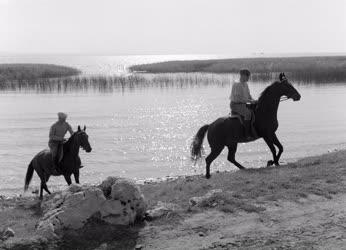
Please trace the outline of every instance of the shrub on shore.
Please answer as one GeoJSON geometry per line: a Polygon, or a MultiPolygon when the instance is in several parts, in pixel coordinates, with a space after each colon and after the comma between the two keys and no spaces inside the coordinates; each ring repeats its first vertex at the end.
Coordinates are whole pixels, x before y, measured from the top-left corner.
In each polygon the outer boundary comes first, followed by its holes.
{"type": "Polygon", "coordinates": [[[28,80],[41,79],[54,78],[70,76],[81,74],[79,70],[69,67],[57,65],[49,64],[0,64],[0,82],[11,80],[10,81],[16,80],[19,81],[28,80]]]}

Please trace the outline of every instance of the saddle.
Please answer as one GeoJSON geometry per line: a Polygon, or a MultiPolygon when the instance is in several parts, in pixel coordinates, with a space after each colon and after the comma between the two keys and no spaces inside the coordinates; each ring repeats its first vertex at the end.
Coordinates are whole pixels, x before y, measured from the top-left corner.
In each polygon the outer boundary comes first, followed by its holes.
{"type": "Polygon", "coordinates": [[[63,150],[64,144],[66,141],[65,141],[61,143],[59,143],[58,150],[58,164],[62,161],[64,154],[63,150]]]}
{"type": "Polygon", "coordinates": [[[259,138],[259,137],[256,130],[254,126],[255,122],[255,117],[254,112],[257,106],[257,103],[247,103],[246,106],[249,110],[251,110],[252,115],[251,116],[251,120],[249,121],[245,121],[243,115],[237,112],[233,111],[230,112],[230,114],[229,118],[234,119],[238,119],[240,123],[243,127],[244,133],[244,137],[242,141],[246,142],[255,140],[259,138]],[[247,124],[245,123],[249,122],[249,124],[247,124]],[[246,126],[250,126],[250,128],[249,128],[246,126]]]}

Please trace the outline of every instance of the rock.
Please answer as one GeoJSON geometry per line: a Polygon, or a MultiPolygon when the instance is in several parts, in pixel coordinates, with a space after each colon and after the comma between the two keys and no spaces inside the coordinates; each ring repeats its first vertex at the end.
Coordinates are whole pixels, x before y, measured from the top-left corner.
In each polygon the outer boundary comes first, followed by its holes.
{"type": "Polygon", "coordinates": [[[143,248],[143,246],[139,244],[135,246],[135,250],[139,250],[143,248]]]}
{"type": "Polygon", "coordinates": [[[146,219],[148,220],[152,220],[168,215],[169,213],[181,210],[181,208],[179,205],[172,203],[166,203],[159,201],[157,205],[152,209],[147,211],[146,215],[146,219]]]}
{"type": "Polygon", "coordinates": [[[113,177],[109,177],[97,187],[93,186],[88,186],[72,185],[67,189],[59,193],[53,195],[43,202],[42,207],[44,216],[40,219],[37,228],[37,232],[41,235],[49,239],[56,238],[62,233],[64,229],[77,229],[81,228],[90,221],[96,219],[114,225],[128,225],[133,224],[138,218],[143,218],[147,207],[144,197],[138,187],[131,181],[123,178],[113,177]]]}
{"type": "Polygon", "coordinates": [[[82,191],[82,186],[78,184],[71,184],[68,188],[68,190],[72,193],[76,193],[82,191]]]}
{"type": "Polygon", "coordinates": [[[106,243],[101,244],[99,247],[98,247],[93,250],[107,250],[108,246],[108,244],[106,243]]]}
{"type": "Polygon", "coordinates": [[[0,238],[3,240],[7,240],[8,238],[13,237],[15,236],[15,232],[10,228],[9,227],[5,229],[1,232],[1,234],[0,238]]]}
{"type": "Polygon", "coordinates": [[[198,234],[200,237],[204,237],[205,235],[206,234],[202,232],[198,232],[198,234]]]}
{"type": "Polygon", "coordinates": [[[215,189],[208,192],[208,193],[203,196],[199,197],[193,197],[189,199],[189,202],[190,206],[203,206],[206,204],[212,203],[209,205],[214,206],[218,205],[217,204],[214,200],[218,194],[222,193],[222,190],[220,189],[215,189]]]}

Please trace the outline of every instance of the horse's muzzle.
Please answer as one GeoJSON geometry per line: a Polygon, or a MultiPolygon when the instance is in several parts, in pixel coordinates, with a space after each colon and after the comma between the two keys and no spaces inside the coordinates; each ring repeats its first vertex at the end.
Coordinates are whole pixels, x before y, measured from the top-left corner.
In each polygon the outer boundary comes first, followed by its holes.
{"type": "Polygon", "coordinates": [[[301,95],[298,93],[294,94],[291,98],[294,100],[292,101],[299,101],[301,99],[301,95]]]}

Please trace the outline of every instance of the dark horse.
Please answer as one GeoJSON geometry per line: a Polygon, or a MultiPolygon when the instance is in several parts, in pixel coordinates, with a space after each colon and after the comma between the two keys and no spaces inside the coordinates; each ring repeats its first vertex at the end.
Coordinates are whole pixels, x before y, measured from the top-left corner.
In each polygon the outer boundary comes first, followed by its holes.
{"type": "Polygon", "coordinates": [[[92,149],[90,145],[88,140],[88,136],[85,131],[86,129],[85,125],[83,131],[78,125],[78,131],[72,134],[68,141],[64,143],[63,148],[63,157],[59,165],[60,173],[53,172],[53,165],[51,153],[49,150],[44,150],[40,152],[33,158],[28,167],[25,180],[25,185],[24,190],[26,191],[32,178],[34,170],[35,170],[40,178],[41,182],[40,191],[40,199],[44,198],[43,197],[43,189],[49,194],[51,194],[46,185],[51,175],[60,176],[58,175],[63,175],[68,185],[72,183],[71,179],[71,175],[74,174],[75,179],[76,183],[79,183],[79,171],[80,165],[79,150],[81,146],[86,152],[91,152],[92,149]]]}
{"type": "MultiPolygon", "coordinates": [[[[273,83],[262,92],[259,98],[257,106],[254,111],[255,119],[254,127],[257,132],[259,138],[263,138],[273,154],[273,160],[268,161],[268,166],[275,164],[275,165],[279,165],[279,160],[283,151],[283,147],[277,137],[275,133],[278,127],[277,113],[280,101],[282,97],[296,101],[300,100],[301,96],[298,92],[287,79],[282,72],[280,75],[280,80],[273,83]],[[276,155],[276,145],[278,149],[278,153],[276,155]]],[[[243,137],[243,127],[239,120],[228,116],[219,118],[211,124],[202,126],[195,136],[191,145],[191,157],[196,160],[201,157],[201,151],[203,142],[206,132],[208,132],[208,141],[212,152],[206,157],[206,178],[210,178],[210,165],[218,156],[226,145],[228,149],[228,160],[240,169],[244,169],[244,167],[235,160],[235,155],[237,148],[237,144],[240,142],[246,142],[243,137]]]]}

